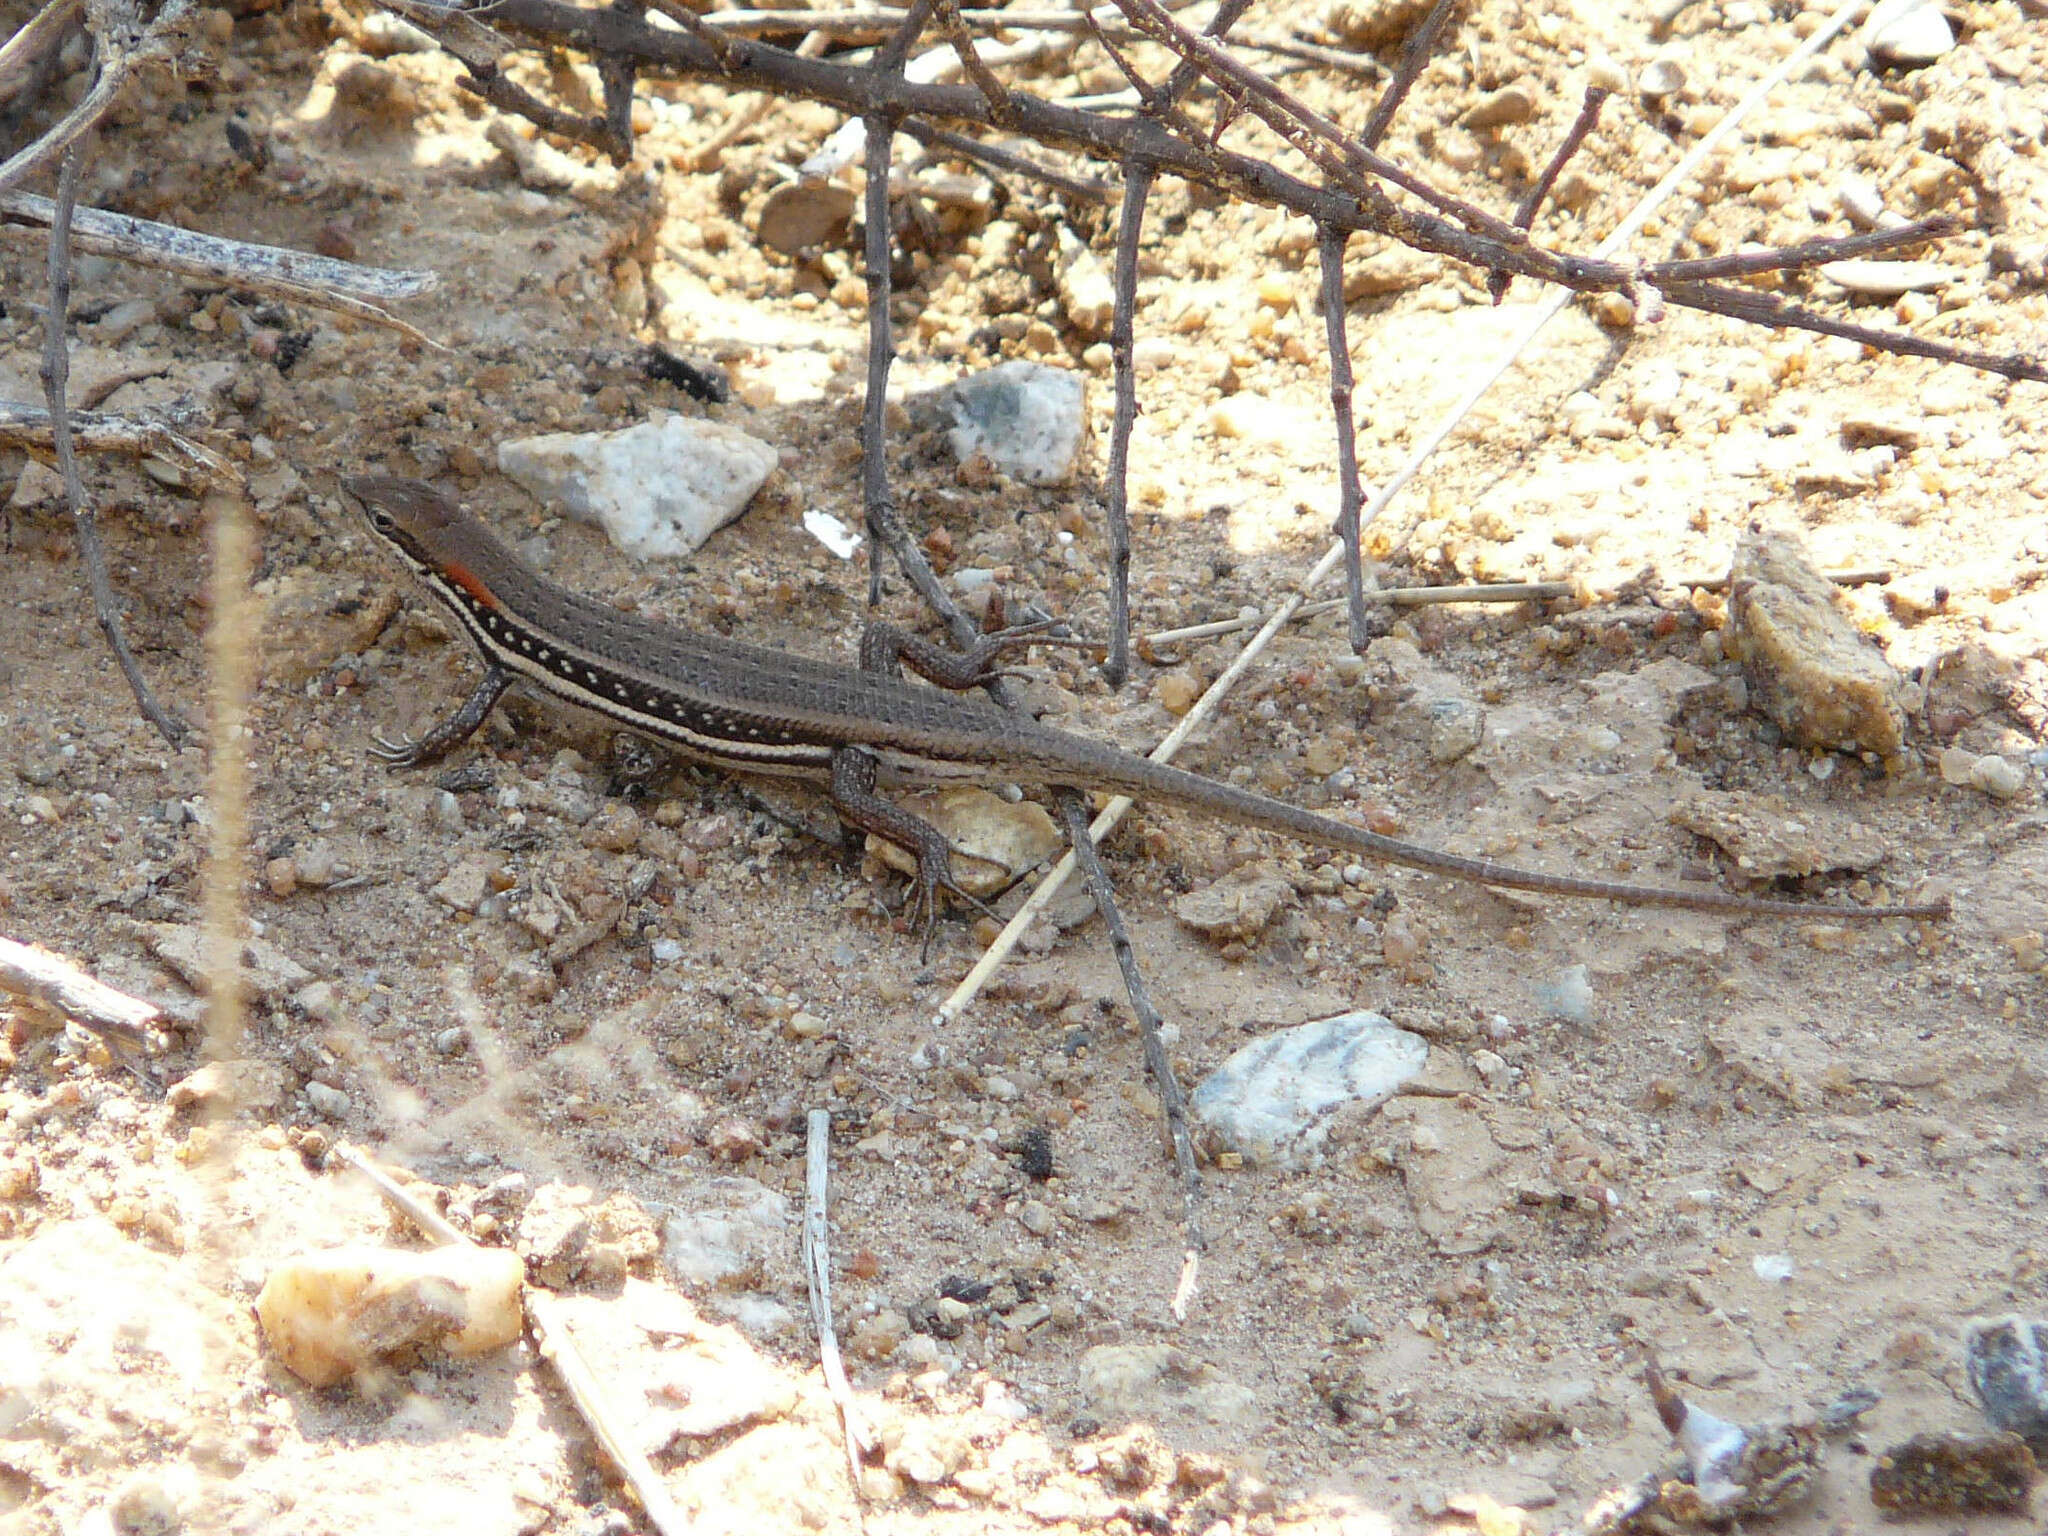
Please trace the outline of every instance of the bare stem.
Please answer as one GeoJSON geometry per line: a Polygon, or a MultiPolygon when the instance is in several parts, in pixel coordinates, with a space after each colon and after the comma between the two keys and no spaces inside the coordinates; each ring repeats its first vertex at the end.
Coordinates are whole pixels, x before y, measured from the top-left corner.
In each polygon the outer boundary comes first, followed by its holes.
{"type": "Polygon", "coordinates": [[[158,702],[127,644],[97,528],[96,509],[85,493],[78,472],[68,412],[68,346],[66,331],[71,278],[70,228],[79,177],[90,147],[89,131],[72,141],[63,152],[56,204],[50,222],[48,273],[50,294],[41,377],[50,414],[51,438],[97,622],[145,718],[173,748],[183,746],[190,727],[158,702]]]}

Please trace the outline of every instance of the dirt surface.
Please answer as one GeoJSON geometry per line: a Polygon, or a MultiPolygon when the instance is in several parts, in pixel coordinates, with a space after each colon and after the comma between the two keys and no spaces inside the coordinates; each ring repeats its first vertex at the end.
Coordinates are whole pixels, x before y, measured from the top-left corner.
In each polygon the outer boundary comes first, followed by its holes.
{"type": "MultiPolygon", "coordinates": [[[[854,1530],[857,1504],[817,1369],[796,1254],[806,1109],[833,1110],[836,1305],[856,1387],[886,1446],[861,1480],[868,1531],[1562,1529],[1668,1454],[1639,1366],[1652,1350],[1688,1398],[1747,1423],[1872,1389],[1882,1401],[1822,1452],[1818,1491],[1771,1526],[1796,1533],[1868,1527],[1874,1453],[1919,1431],[1982,1428],[1956,1342],[1970,1315],[2048,1310],[2042,1231],[2048,861],[2039,752],[2048,628],[2048,392],[1988,376],[1687,315],[1631,331],[1569,309],[1372,534],[1398,580],[1573,578],[1601,603],[1418,612],[1353,661],[1337,615],[1300,625],[1258,664],[1186,763],[1440,847],[1614,879],[1741,881],[1710,827],[1769,870],[1875,866],[1783,889],[1953,893],[1950,922],[1853,928],[1536,900],[1379,870],[1160,809],[1142,810],[1109,859],[1188,1083],[1273,1026],[1371,1007],[1432,1042],[1419,1092],[1340,1124],[1308,1171],[1208,1170],[1200,1214],[1211,1241],[1185,1322],[1170,1315],[1184,1237],[1137,1040],[1097,923],[1035,944],[960,1023],[930,1021],[981,945],[966,923],[944,926],[927,964],[891,919],[901,881],[786,831],[715,774],[621,758],[599,723],[516,701],[447,769],[389,773],[365,754],[368,732],[418,729],[464,696],[476,664],[426,598],[404,592],[342,511],[335,477],[373,467],[441,480],[559,580],[684,624],[851,659],[867,578],[803,530],[806,508],[858,525],[863,290],[853,236],[792,260],[756,242],[761,203],[834,124],[819,108],[776,106],[704,171],[682,170],[735,110],[713,87],[653,85],[636,170],[564,158],[563,186],[522,185],[439,55],[368,56],[360,17],[309,6],[204,21],[211,75],[143,80],[113,117],[85,181],[92,202],[203,229],[442,275],[405,316],[449,349],[87,258],[74,293],[77,390],[137,369],[102,408],[170,417],[242,463],[261,527],[262,675],[250,745],[256,1000],[233,1091],[165,1095],[200,1064],[191,956],[207,822],[204,750],[169,751],[138,719],[94,626],[59,506],[19,451],[0,450],[12,552],[0,571],[0,932],[53,946],[194,1025],[137,1075],[23,1013],[9,1026],[0,1100],[0,1530],[623,1530],[630,1507],[530,1350],[404,1369],[361,1389],[308,1390],[268,1356],[249,1309],[270,1265],[310,1247],[408,1238],[318,1153],[344,1138],[440,1187],[456,1219],[572,1294],[592,1357],[701,1531],[854,1530]],[[1725,658],[1715,577],[1751,524],[1801,534],[1821,568],[1889,568],[1844,599],[1921,704],[1890,764],[1783,745],[1725,658]],[[717,416],[776,446],[784,467],[750,512],[689,560],[638,566],[489,471],[504,438],[629,425],[657,410],[717,416]],[[1274,859],[1294,897],[1262,932],[1221,946],[1178,925],[1171,902],[1256,858],[1274,859]],[[735,399],[706,407],[636,363],[645,340],[729,372],[735,399]],[[1942,753],[2010,764],[2012,798],[1942,777],[1942,753]],[[1442,699],[1486,717],[1478,750],[1441,761],[1442,699]]],[[[1281,593],[1321,553],[1336,495],[1311,229],[1168,185],[1149,222],[1138,334],[1152,340],[1133,464],[1140,632],[1222,618],[1281,593]]],[[[1837,195],[1862,179],[1900,214],[1959,213],[1948,287],[1890,305],[1913,328],[2008,350],[2048,348],[2044,29],[2011,2],[1969,7],[1970,32],[1935,66],[1881,75],[1840,40],[1647,232],[1641,250],[1689,256],[1846,231],[1837,195]]],[[[895,387],[909,394],[1006,356],[1081,368],[1105,435],[1110,376],[1048,274],[1062,223],[1108,254],[1113,217],[1017,182],[936,214],[905,260],[895,387]]],[[[1482,8],[1404,108],[1390,151],[1493,208],[1509,207],[1570,119],[1585,48],[1646,63],[1637,7],[1482,8]],[[1459,125],[1475,98],[1515,85],[1535,119],[1503,130],[1459,125]]],[[[1388,474],[1541,297],[1359,240],[1352,327],[1366,480],[1388,474]]],[[[989,480],[900,423],[890,473],[935,559],[1098,630],[1105,611],[1098,461],[1067,491],[989,480]]],[[[1677,98],[1617,101],[1536,235],[1583,250],[1817,17],[1734,3],[1687,12],[1668,48],[1689,82],[1677,98]]],[[[166,699],[203,715],[204,513],[174,472],[89,461],[136,650],[166,699]]],[[[1236,642],[1165,648],[1116,696],[1068,653],[1035,655],[1033,692],[1055,722],[1144,749],[1236,642]]],[[[43,292],[34,242],[11,242],[0,290],[0,397],[35,399],[43,292]]],[[[1092,48],[1032,84],[1055,95],[1120,84],[1092,48]]],[[[1300,77],[1308,98],[1356,119],[1362,82],[1300,77]]],[[[1839,307],[1821,277],[1783,285],[1839,307]]]]}

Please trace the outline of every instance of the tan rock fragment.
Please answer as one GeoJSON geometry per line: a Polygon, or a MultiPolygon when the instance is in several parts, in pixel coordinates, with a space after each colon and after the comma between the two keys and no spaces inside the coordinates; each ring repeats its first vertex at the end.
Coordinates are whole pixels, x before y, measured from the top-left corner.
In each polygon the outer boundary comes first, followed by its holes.
{"type": "Polygon", "coordinates": [[[452,1245],[425,1252],[363,1248],[333,1250],[290,1259],[272,1272],[256,1302],[256,1313],[267,1340],[287,1367],[314,1387],[333,1385],[369,1367],[435,1349],[463,1358],[498,1348],[518,1338],[522,1328],[521,1290],[525,1270],[517,1255],[505,1250],[452,1245]]]}
{"type": "Polygon", "coordinates": [[[1293,886],[1270,860],[1258,860],[1231,872],[1220,880],[1176,899],[1172,907],[1180,922],[1217,940],[1247,939],[1264,930],[1281,908],[1295,899],[1293,886]]]}
{"type": "Polygon", "coordinates": [[[1797,538],[1782,533],[1752,532],[1739,542],[1731,570],[1728,649],[1743,665],[1755,699],[1792,742],[1800,746],[1867,751],[1889,759],[1901,749],[1906,717],[1900,702],[1902,680],[1880,653],[1865,641],[1838,605],[1833,585],[1815,569],[1797,538]]]}
{"type": "MultiPolygon", "coordinates": [[[[1018,876],[1044,862],[1064,845],[1059,829],[1044,807],[1032,801],[1009,802],[983,788],[959,788],[901,798],[899,805],[939,829],[953,849],[953,877],[963,889],[978,897],[991,897],[1008,888],[1018,876]]],[[[906,875],[916,875],[917,861],[912,853],[885,839],[869,835],[865,851],[906,875]]]]}
{"type": "Polygon", "coordinates": [[[1797,877],[1833,869],[1868,870],[1883,860],[1888,849],[1882,837],[1867,826],[1821,807],[1794,810],[1778,797],[1714,791],[1699,794],[1676,806],[1669,815],[1670,822],[1710,839],[1734,859],[1741,873],[1753,879],[1797,877]]]}

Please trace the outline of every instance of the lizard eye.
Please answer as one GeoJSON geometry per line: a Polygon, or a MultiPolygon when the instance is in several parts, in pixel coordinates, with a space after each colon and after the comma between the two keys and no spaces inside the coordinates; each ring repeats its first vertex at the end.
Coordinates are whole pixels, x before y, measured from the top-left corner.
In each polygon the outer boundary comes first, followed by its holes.
{"type": "Polygon", "coordinates": [[[395,532],[395,523],[388,513],[374,507],[368,510],[369,519],[375,529],[381,533],[388,534],[395,532]]]}

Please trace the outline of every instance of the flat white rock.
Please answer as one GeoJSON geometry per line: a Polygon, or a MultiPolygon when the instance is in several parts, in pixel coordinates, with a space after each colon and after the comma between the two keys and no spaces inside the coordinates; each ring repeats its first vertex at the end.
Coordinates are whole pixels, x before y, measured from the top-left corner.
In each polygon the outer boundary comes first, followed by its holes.
{"type": "Polygon", "coordinates": [[[1359,1011],[1311,1022],[1270,1035],[1241,1049],[1195,1088],[1190,1100],[1194,1116],[1212,1150],[1237,1153],[1247,1164],[1292,1170],[1305,1166],[1327,1140],[1329,1116],[1342,1105],[1354,1101],[1376,1106],[1421,1072],[1428,1058],[1428,1044],[1421,1036],[1400,1029],[1377,1013],[1359,1011]]]}
{"type": "Polygon", "coordinates": [[[720,527],[738,517],[778,463],[776,448],[728,425],[694,418],[670,416],[615,432],[547,435],[503,443],[497,455],[500,470],[543,500],[559,503],[571,516],[600,525],[618,548],[640,559],[692,554],[720,527]]]}

